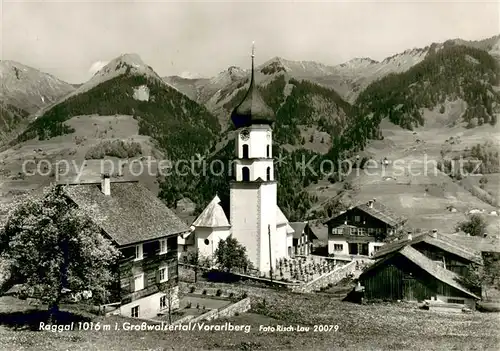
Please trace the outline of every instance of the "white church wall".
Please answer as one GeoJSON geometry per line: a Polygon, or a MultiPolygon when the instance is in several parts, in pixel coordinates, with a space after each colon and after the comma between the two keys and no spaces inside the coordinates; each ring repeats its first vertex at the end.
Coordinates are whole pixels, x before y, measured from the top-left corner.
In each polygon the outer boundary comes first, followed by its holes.
{"type": "Polygon", "coordinates": [[[293,256],[294,251],[293,246],[293,234],[291,233],[289,234],[287,234],[287,256],[289,257],[293,256]],[[288,249],[289,248],[291,249],[288,249]]]}
{"type": "Polygon", "coordinates": [[[267,136],[271,129],[268,125],[256,125],[249,127],[250,132],[249,140],[243,141],[239,136],[236,140],[237,153],[236,154],[238,158],[243,159],[243,144],[247,144],[249,147],[249,158],[259,158],[266,157],[267,153],[267,145],[270,145],[270,157],[272,157],[272,141],[270,137],[269,140],[267,136]]]}
{"type": "Polygon", "coordinates": [[[204,257],[209,257],[213,258],[216,251],[218,247],[220,240],[225,240],[229,236],[230,232],[230,228],[207,228],[199,227],[195,229],[196,243],[196,247],[199,251],[200,255],[204,257]]]}
{"type": "Polygon", "coordinates": [[[260,177],[263,180],[267,180],[267,170],[268,166],[271,170],[270,175],[270,181],[274,180],[273,161],[272,159],[268,160],[261,160],[257,161],[251,160],[242,160],[234,161],[235,165],[236,173],[236,181],[243,181],[242,172],[242,167],[248,167],[250,172],[250,180],[253,181],[260,177]]]}
{"type": "Polygon", "coordinates": [[[230,191],[230,221],[232,228],[232,234],[246,249],[248,257],[257,269],[258,268],[260,235],[259,218],[259,188],[252,185],[241,183],[232,183],[230,191]]]}
{"type": "Polygon", "coordinates": [[[285,241],[280,243],[272,240],[273,237],[277,237],[276,229],[277,183],[272,183],[270,184],[262,184],[260,187],[259,196],[260,200],[259,203],[261,208],[260,211],[261,215],[260,226],[261,251],[259,268],[261,272],[269,272],[271,265],[275,266],[276,262],[276,251],[280,251],[279,247],[275,248],[271,251],[271,262],[269,255],[270,250],[269,243],[268,227],[270,224],[271,234],[271,243],[277,246],[281,246],[285,245],[285,241]]]}
{"type": "Polygon", "coordinates": [[[276,259],[284,258],[288,256],[288,240],[286,230],[286,224],[282,224],[277,226],[277,234],[275,242],[274,241],[273,246],[275,249],[275,255],[276,259]]]}

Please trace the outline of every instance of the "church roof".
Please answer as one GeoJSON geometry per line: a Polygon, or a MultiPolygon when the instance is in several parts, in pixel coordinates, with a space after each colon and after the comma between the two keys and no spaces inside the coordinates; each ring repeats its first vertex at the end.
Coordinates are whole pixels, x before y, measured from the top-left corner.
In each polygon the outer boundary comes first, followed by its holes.
{"type": "Polygon", "coordinates": [[[276,225],[283,225],[288,224],[288,220],[279,207],[280,206],[276,206],[276,225]]]}
{"type": "Polygon", "coordinates": [[[192,225],[196,227],[207,227],[212,228],[227,227],[231,227],[222,207],[220,198],[216,195],[203,211],[193,223],[192,225]]]}
{"type": "Polygon", "coordinates": [[[275,116],[273,111],[264,101],[261,96],[255,83],[254,74],[254,55],[252,49],[252,64],[250,85],[246,94],[242,101],[240,102],[232,112],[231,118],[236,128],[240,128],[252,125],[253,124],[272,124],[275,120],[275,116]]]}

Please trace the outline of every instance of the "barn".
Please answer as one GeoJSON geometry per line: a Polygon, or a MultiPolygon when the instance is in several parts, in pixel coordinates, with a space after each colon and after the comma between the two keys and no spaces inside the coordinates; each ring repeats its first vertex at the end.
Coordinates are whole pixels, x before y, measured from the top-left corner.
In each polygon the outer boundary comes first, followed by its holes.
{"type": "Polygon", "coordinates": [[[462,285],[457,274],[444,268],[410,246],[406,246],[379,260],[360,275],[359,280],[361,284],[365,289],[365,298],[369,300],[379,299],[386,300],[399,300],[421,302],[425,300],[434,300],[446,303],[461,304],[474,310],[476,301],[480,299],[480,293],[477,295],[462,285]]]}

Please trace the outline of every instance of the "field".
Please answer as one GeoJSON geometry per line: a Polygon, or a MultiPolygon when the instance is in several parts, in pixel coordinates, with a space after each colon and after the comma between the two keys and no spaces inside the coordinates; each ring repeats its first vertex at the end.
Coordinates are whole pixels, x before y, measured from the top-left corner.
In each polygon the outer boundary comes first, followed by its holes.
{"type": "MultiPolygon", "coordinates": [[[[408,226],[427,230],[438,229],[444,232],[453,233],[458,222],[465,220],[468,212],[472,210],[483,210],[486,214],[499,209],[474,195],[466,184],[478,184],[480,176],[470,176],[461,182],[455,181],[435,167],[441,158],[441,151],[449,138],[460,141],[453,145],[453,151],[459,151],[485,141],[490,141],[498,145],[500,140],[499,130],[490,126],[483,126],[472,129],[466,129],[459,125],[451,127],[444,123],[447,121],[435,122],[412,131],[403,129],[385,120],[380,124],[384,139],[370,142],[360,156],[367,156],[375,161],[364,170],[352,170],[342,183],[330,184],[326,179],[309,187],[310,192],[317,195],[319,199],[318,207],[327,200],[339,194],[344,189],[347,181],[350,185],[349,190],[345,191],[344,200],[353,204],[367,201],[373,198],[387,206],[398,214],[409,218],[408,226]],[[380,162],[385,156],[390,164],[383,168],[380,162]]],[[[498,198],[498,175],[492,174],[486,188],[494,198],[498,198]]],[[[489,225],[488,234],[499,235],[499,216],[487,216],[489,225]]]]}
{"type": "MultiPolygon", "coordinates": [[[[3,350],[133,350],[246,350],[398,350],[496,350],[500,344],[499,313],[482,314],[478,312],[467,314],[436,313],[417,309],[415,305],[402,303],[396,304],[358,305],[340,301],[324,294],[301,295],[256,288],[254,293],[251,288],[248,293],[252,299],[252,311],[226,320],[218,320],[207,324],[223,325],[226,321],[236,325],[251,325],[250,332],[238,331],[130,331],[123,330],[46,332],[48,331],[14,330],[13,313],[22,313],[28,308],[24,302],[8,297],[0,298],[0,340],[3,350]],[[258,331],[260,326],[310,326],[309,332],[272,332],[258,331]],[[330,331],[313,332],[314,325],[327,325],[330,331]]],[[[113,330],[116,322],[119,326],[131,320],[118,317],[94,317],[93,321],[111,325],[113,330]]],[[[31,323],[36,328],[36,320],[31,319],[31,323]]],[[[21,320],[18,314],[17,323],[21,320]]]]}

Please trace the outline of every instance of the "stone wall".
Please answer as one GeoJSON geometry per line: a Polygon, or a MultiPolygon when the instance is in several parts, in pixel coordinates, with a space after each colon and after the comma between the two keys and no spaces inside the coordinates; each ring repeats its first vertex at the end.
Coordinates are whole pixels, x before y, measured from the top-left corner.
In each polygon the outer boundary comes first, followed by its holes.
{"type": "Polygon", "coordinates": [[[292,287],[292,292],[305,293],[309,293],[318,290],[323,287],[325,287],[329,284],[335,284],[356,270],[356,260],[335,269],[331,272],[321,276],[310,282],[297,286],[292,287]]]}

